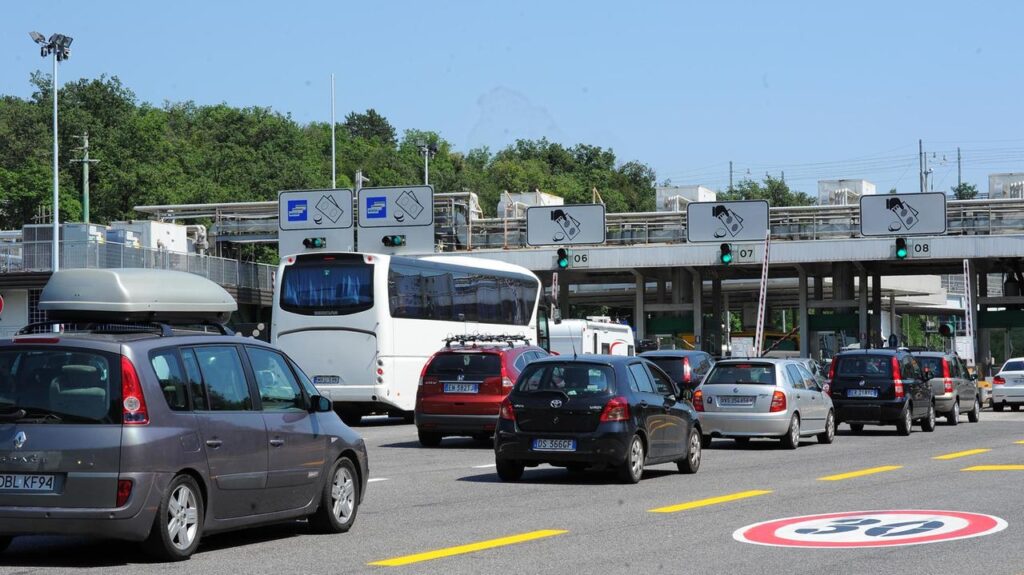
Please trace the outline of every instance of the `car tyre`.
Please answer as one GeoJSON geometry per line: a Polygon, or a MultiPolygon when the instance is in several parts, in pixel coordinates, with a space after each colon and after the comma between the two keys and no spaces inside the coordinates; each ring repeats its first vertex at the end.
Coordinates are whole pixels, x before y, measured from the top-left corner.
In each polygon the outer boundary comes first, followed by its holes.
{"type": "Polygon", "coordinates": [[[863,432],[864,426],[863,424],[849,424],[850,429],[852,433],[857,434],[859,434],[863,432]]]}
{"type": "Polygon", "coordinates": [[[1016,412],[1020,410],[1020,405],[1018,404],[1012,404],[1011,407],[1012,411],[1016,412]]]}
{"type": "Polygon", "coordinates": [[[13,540],[13,536],[0,536],[0,552],[5,551],[11,544],[13,540]]]}
{"type": "MultiPolygon", "coordinates": [[[[934,405],[929,405],[929,411],[926,417],[921,420],[921,429],[926,432],[933,432],[936,427],[936,415],[934,405]]],[[[959,416],[959,410],[957,407],[956,410],[957,416],[959,416]]]]}
{"type": "Polygon", "coordinates": [[[627,451],[626,458],[619,470],[619,475],[621,482],[629,484],[635,484],[639,482],[642,476],[646,459],[646,452],[642,438],[638,435],[634,435],[627,451]]]}
{"type": "Polygon", "coordinates": [[[577,475],[581,474],[586,471],[587,466],[584,464],[568,464],[566,467],[567,472],[572,475],[577,475]]]}
{"type": "Polygon", "coordinates": [[[697,429],[693,428],[690,432],[688,442],[687,454],[685,458],[677,461],[677,466],[679,471],[684,474],[693,474],[697,472],[700,466],[702,454],[701,441],[701,435],[697,429]]]}
{"type": "Polygon", "coordinates": [[[496,467],[497,473],[500,479],[505,482],[515,482],[522,478],[525,467],[522,463],[516,461],[504,460],[496,460],[496,467]]]}
{"type": "Polygon", "coordinates": [[[702,435],[701,438],[701,442],[702,448],[707,448],[711,446],[712,442],[712,436],[708,435],[702,435]]]}
{"type": "Polygon", "coordinates": [[[418,438],[421,445],[425,447],[437,447],[440,445],[442,438],[442,434],[435,432],[431,432],[419,430],[418,433],[418,438]]]}
{"type": "Polygon", "coordinates": [[[800,439],[800,422],[798,414],[794,414],[791,419],[787,433],[781,438],[782,446],[785,449],[796,449],[799,447],[800,439]]]}
{"type": "Polygon", "coordinates": [[[745,445],[749,443],[750,439],[751,438],[745,437],[736,437],[732,439],[738,444],[745,445]]]}
{"type": "Polygon", "coordinates": [[[981,405],[981,401],[980,397],[976,397],[976,400],[972,409],[968,414],[968,418],[969,422],[974,423],[979,422],[980,418],[981,405]]]}
{"type": "Polygon", "coordinates": [[[487,445],[492,443],[492,436],[487,433],[481,433],[479,434],[473,434],[472,439],[477,443],[483,445],[487,445]]]}
{"type": "Polygon", "coordinates": [[[341,457],[332,465],[323,489],[319,508],[309,519],[310,526],[318,533],[343,533],[348,531],[354,523],[358,510],[360,484],[354,463],[348,457],[341,457]]]}
{"type": "Polygon", "coordinates": [[[189,475],[178,475],[169,484],[162,498],[150,533],[144,544],[145,550],[152,556],[163,561],[178,561],[187,560],[199,546],[203,530],[204,516],[204,505],[200,489],[194,478],[189,475]]]}
{"type": "Polygon", "coordinates": [[[906,436],[910,435],[912,430],[912,404],[907,404],[900,421],[897,424],[897,430],[899,435],[906,436]]]}
{"type": "Polygon", "coordinates": [[[993,411],[998,412],[1002,412],[1003,410],[1004,412],[1005,404],[992,402],[992,407],[993,411]]]}
{"type": "Polygon", "coordinates": [[[954,400],[954,405],[952,410],[947,416],[947,421],[949,425],[955,426],[959,424],[960,414],[959,400],[958,398],[954,400]]]}
{"type": "Polygon", "coordinates": [[[833,411],[830,410],[826,418],[826,427],[824,432],[818,434],[817,439],[820,444],[830,444],[834,442],[836,424],[833,411]]]}

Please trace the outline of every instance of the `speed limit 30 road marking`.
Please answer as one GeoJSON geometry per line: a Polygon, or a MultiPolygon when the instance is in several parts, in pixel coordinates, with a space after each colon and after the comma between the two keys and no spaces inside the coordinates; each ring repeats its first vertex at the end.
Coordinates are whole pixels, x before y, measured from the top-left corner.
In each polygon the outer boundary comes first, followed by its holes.
{"type": "Polygon", "coordinates": [[[994,516],[965,512],[925,510],[889,510],[845,512],[785,518],[750,525],[736,530],[732,535],[737,541],[769,546],[807,548],[865,548],[903,546],[956,540],[987,535],[1006,529],[1007,521],[994,516]]]}

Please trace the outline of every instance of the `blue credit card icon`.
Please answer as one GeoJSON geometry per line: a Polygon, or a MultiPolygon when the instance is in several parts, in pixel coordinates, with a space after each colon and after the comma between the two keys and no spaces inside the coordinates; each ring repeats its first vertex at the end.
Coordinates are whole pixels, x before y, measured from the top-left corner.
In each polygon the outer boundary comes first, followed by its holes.
{"type": "Polygon", "coordinates": [[[366,202],[366,217],[369,219],[379,219],[387,217],[387,197],[367,197],[366,202]]]}
{"type": "Polygon", "coordinates": [[[287,205],[287,219],[289,222],[302,221],[306,221],[308,217],[308,209],[307,200],[304,199],[300,200],[288,200],[287,205]]]}

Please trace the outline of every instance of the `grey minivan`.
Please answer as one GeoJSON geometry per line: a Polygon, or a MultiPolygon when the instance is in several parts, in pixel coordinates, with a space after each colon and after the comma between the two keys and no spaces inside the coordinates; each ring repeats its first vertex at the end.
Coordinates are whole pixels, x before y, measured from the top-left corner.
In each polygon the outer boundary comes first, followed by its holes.
{"type": "Polygon", "coordinates": [[[16,536],[38,534],[88,535],[140,541],[157,557],[168,560],[186,559],[198,548],[202,535],[244,527],[307,517],[316,530],[341,533],[351,529],[366,486],[368,467],[365,445],[360,436],[344,425],[300,369],[284,353],[261,341],[231,336],[224,327],[208,333],[165,323],[138,323],[139,318],[207,321],[217,305],[234,307],[234,300],[220,287],[192,274],[154,270],[69,270],[56,273],[43,291],[40,304],[55,320],[68,321],[91,315],[80,306],[105,308],[90,325],[78,328],[65,325],[61,332],[28,328],[10,340],[0,340],[0,551],[16,536]],[[200,309],[192,318],[173,303],[200,309]]]}

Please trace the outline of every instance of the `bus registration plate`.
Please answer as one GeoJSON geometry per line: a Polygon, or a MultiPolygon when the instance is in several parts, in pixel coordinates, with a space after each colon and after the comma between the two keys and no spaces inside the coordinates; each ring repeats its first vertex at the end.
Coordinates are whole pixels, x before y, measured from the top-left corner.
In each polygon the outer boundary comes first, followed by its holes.
{"type": "Polygon", "coordinates": [[[473,383],[444,383],[444,393],[478,393],[479,389],[479,384],[473,383]]]}
{"type": "Polygon", "coordinates": [[[340,376],[332,375],[317,375],[313,377],[313,381],[314,385],[331,384],[340,384],[341,382],[340,376]]]}

